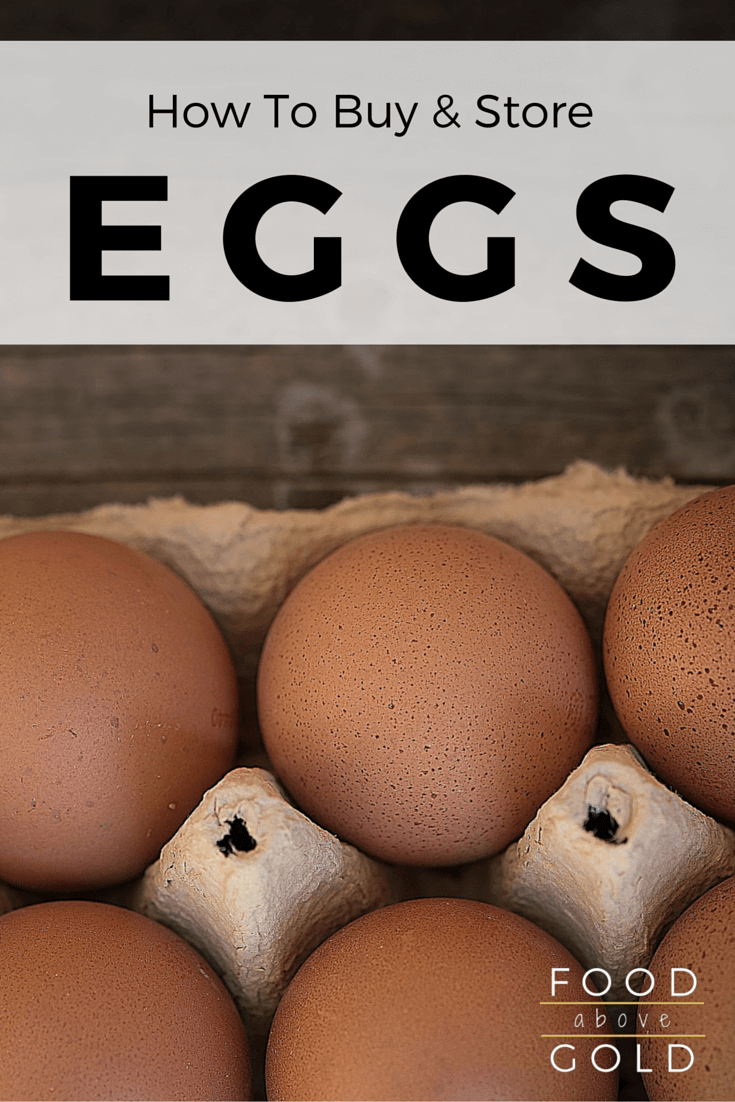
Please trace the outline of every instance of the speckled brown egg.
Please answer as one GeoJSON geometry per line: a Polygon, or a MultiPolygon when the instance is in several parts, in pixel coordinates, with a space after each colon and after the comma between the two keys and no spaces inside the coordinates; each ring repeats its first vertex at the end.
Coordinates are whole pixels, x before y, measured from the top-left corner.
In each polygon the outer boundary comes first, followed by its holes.
{"type": "Polygon", "coordinates": [[[611,698],[623,728],[654,771],[694,804],[716,817],[735,822],[735,487],[731,486],[702,495],[656,525],[630,554],[615,584],[609,601],[604,630],[604,662],[611,698]]]}
{"type": "Polygon", "coordinates": [[[203,958],[185,940],[154,921],[122,908],[84,901],[60,901],[23,908],[0,917],[0,1054],[0,1099],[55,1099],[247,1099],[251,1097],[250,1050],[244,1025],[226,987],[203,958]]]}
{"type": "Polygon", "coordinates": [[[641,1041],[641,1068],[646,1069],[642,1077],[649,1096],[655,1102],[705,1102],[733,1102],[735,1094],[735,877],[715,886],[696,902],[675,922],[659,947],[649,967],[655,979],[655,988],[641,1003],[664,999],[664,1005],[641,1006],[638,1012],[650,1015],[646,1031],[657,1036],[641,1041]],[[681,969],[673,975],[674,992],[672,997],[672,969],[681,969]],[[696,977],[696,987],[689,972],[696,977]]]}
{"type": "Polygon", "coordinates": [[[232,663],[216,624],[192,590],[174,573],[145,554],[104,538],[68,532],[37,532],[0,540],[0,879],[31,890],[66,892],[95,888],[120,882],[141,873],[196,805],[204,791],[227,771],[234,759],[237,734],[237,689],[232,663]]]}
{"type": "MultiPolygon", "coordinates": [[[[487,904],[461,899],[422,899],[393,905],[358,919],[328,939],[310,956],[293,979],[280,1004],[270,1033],[266,1061],[266,1089],[269,1100],[437,1100],[616,1099],[617,1072],[595,1071],[590,1060],[595,1042],[575,1037],[575,1051],[559,1050],[554,1057],[559,1067],[568,1068],[575,1059],[574,1071],[555,1070],[551,1057],[560,1040],[546,1034],[571,1033],[579,1007],[543,1005],[551,1000],[552,968],[568,985],[556,987],[555,999],[589,999],[581,987],[582,969],[573,957],[551,937],[521,917],[487,904]]],[[[600,1067],[614,1067],[617,1055],[602,1050],[595,1056],[600,1067]]]]}
{"type": "Polygon", "coordinates": [[[590,745],[596,717],[596,679],[590,643],[578,612],[556,581],[525,554],[482,532],[454,526],[402,526],[362,536],[332,553],[299,582],[282,607],[268,634],[258,673],[258,707],[264,741],[274,767],[299,805],[322,825],[372,855],[403,864],[450,865],[495,853],[519,835],[543,801],[560,785],[590,745]]]}

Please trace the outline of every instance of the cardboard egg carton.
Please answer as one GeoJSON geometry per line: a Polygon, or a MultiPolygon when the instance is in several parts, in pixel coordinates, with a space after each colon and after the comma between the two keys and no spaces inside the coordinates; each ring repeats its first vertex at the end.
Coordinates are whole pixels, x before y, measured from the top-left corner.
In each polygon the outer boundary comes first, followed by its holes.
{"type": "Polygon", "coordinates": [[[268,628],[288,592],[303,575],[330,551],[362,533],[397,524],[434,522],[464,525],[485,531],[528,553],[555,576],[581,611],[597,650],[608,596],[625,557],[653,524],[711,486],[677,486],[669,478],[661,481],[636,480],[623,471],[605,472],[590,462],[577,461],[561,475],[519,485],[477,485],[416,497],[403,492],[374,493],[344,500],[324,510],[262,511],[239,501],[198,507],[181,498],[153,499],[144,505],[107,504],[81,513],[35,518],[0,517],[0,538],[40,529],[64,529],[107,537],[143,550],[167,565],[189,582],[215,616],[230,646],[241,686],[245,717],[244,743],[256,742],[253,687],[259,654],[268,628]]]}
{"type": "MultiPolygon", "coordinates": [[[[604,967],[614,979],[610,997],[621,991],[626,972],[648,963],[661,933],[693,899],[735,870],[735,834],[687,804],[653,777],[637,754],[605,718],[601,741],[541,809],[520,840],[497,857],[454,870],[402,870],[371,859],[306,819],[261,764],[253,694],[258,658],[268,627],[289,591],[304,574],[329,552],[361,533],[398,524],[435,522],[471,526],[507,541],[544,565],[568,592],[586,623],[599,659],[602,626],[609,593],[627,554],[656,522],[711,487],[634,479],[623,471],[608,472],[580,460],[561,475],[522,485],[477,485],[418,497],[396,491],[350,498],[321,511],[261,511],[239,501],[199,507],[177,497],[136,506],[107,504],[83,513],[39,518],[0,518],[0,538],[49,527],[106,536],[145,551],[185,578],[214,614],[231,648],[243,696],[243,763],[210,791],[138,883],[105,896],[168,924],[197,946],[221,973],[256,1035],[264,1036],[283,990],[302,960],[328,935],[360,914],[394,900],[419,895],[457,895],[493,902],[526,915],[566,944],[586,967],[604,967]]],[[[26,897],[0,886],[0,911],[22,904],[26,897]]]]}

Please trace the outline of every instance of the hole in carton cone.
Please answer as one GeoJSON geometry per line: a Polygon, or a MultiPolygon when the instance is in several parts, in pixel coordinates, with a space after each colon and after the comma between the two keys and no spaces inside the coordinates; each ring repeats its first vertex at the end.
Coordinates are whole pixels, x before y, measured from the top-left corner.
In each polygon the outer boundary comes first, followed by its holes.
{"type": "Polygon", "coordinates": [[[598,839],[615,844],[624,844],[628,838],[615,838],[619,825],[615,818],[606,810],[588,804],[588,814],[583,826],[585,830],[593,834],[598,839]]]}
{"type": "Polygon", "coordinates": [[[249,852],[256,848],[256,840],[249,834],[244,820],[240,816],[236,816],[227,821],[231,829],[226,835],[217,841],[217,845],[225,857],[229,856],[233,851],[244,852],[249,852]]]}

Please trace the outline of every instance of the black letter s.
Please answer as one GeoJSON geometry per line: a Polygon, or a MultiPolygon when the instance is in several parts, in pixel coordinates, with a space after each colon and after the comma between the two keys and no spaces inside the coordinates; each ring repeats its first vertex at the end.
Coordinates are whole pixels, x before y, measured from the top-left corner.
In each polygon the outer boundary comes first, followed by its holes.
{"type": "Polygon", "coordinates": [[[594,297],[621,302],[637,301],[652,297],[664,290],[672,280],[676,263],[673,249],[664,238],[648,229],[618,220],[610,212],[611,203],[620,200],[634,201],[664,212],[674,190],[670,185],[648,177],[635,175],[614,175],[595,181],[582,192],[577,205],[577,221],[583,233],[592,240],[613,248],[631,253],[640,259],[642,267],[638,273],[628,276],[610,274],[580,259],[570,279],[572,285],[594,297]]]}

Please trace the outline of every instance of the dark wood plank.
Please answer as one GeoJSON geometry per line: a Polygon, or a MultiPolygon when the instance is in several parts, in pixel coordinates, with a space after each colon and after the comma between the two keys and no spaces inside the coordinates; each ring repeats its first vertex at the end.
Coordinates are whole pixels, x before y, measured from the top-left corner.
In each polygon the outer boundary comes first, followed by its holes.
{"type": "Polygon", "coordinates": [[[731,348],[633,347],[223,347],[74,348],[0,347],[0,511],[30,515],[75,510],[110,500],[133,501],[179,493],[198,503],[240,498],[260,507],[321,507],[346,495],[395,487],[420,493],[469,482],[521,480],[559,472],[574,459],[583,458],[651,477],[670,475],[685,481],[735,482],[735,357],[731,348]]]}
{"type": "Polygon", "coordinates": [[[124,3],[100,3],[93,0],[60,0],[52,5],[44,0],[6,0],[0,8],[0,36],[4,39],[219,39],[445,39],[727,39],[733,37],[733,8],[729,0],[572,0],[552,5],[545,0],[498,0],[490,6],[467,0],[378,0],[346,4],[339,0],[323,0],[320,4],[291,0],[207,3],[203,0],[180,0],[175,4],[148,4],[134,0],[124,3]]]}

